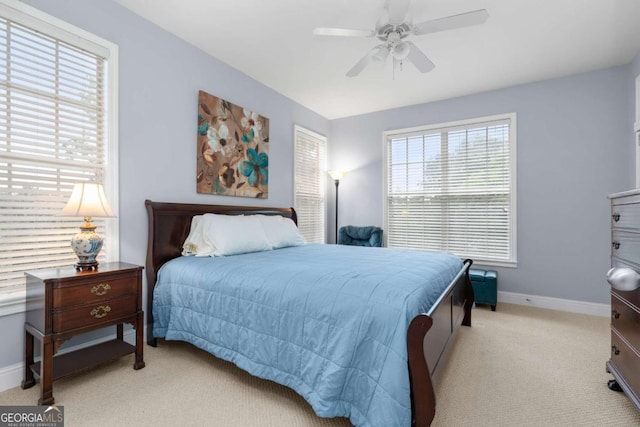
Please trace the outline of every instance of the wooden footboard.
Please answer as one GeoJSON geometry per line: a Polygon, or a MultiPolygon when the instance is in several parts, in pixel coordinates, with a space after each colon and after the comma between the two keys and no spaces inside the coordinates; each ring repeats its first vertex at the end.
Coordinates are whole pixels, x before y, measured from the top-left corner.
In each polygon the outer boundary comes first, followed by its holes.
{"type": "Polygon", "coordinates": [[[443,365],[452,338],[460,325],[471,326],[471,311],[474,300],[473,290],[469,277],[469,269],[472,264],[472,260],[465,260],[463,269],[457,275],[443,294],[428,313],[418,315],[412,321],[407,332],[408,359],[411,388],[412,418],[412,426],[418,427],[429,426],[435,417],[436,402],[434,386],[440,372],[438,367],[443,365]]]}
{"type": "MultiPolygon", "coordinates": [[[[471,310],[474,298],[468,271],[473,261],[465,260],[463,267],[428,313],[418,315],[411,323],[407,332],[408,366],[411,385],[412,426],[429,426],[434,418],[436,404],[434,386],[439,372],[438,367],[443,365],[449,344],[459,325],[471,326],[471,310]]],[[[160,203],[147,200],[145,204],[147,208],[149,232],[146,264],[147,284],[147,343],[155,347],[157,343],[153,335],[153,293],[159,268],[166,262],[181,255],[182,245],[189,232],[192,216],[207,213],[221,213],[233,215],[252,214],[280,215],[290,218],[297,223],[296,214],[294,208],[272,208],[172,203],[160,203]]]]}

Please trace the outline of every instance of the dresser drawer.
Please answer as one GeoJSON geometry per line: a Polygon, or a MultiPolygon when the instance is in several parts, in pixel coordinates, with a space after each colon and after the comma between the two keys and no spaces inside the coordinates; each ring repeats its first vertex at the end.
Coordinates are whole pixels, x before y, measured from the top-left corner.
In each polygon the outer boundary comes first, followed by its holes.
{"type": "Polygon", "coordinates": [[[82,327],[88,327],[109,321],[136,313],[136,299],[127,297],[113,300],[107,300],[97,304],[88,305],[66,310],[53,311],[53,332],[58,333],[82,327]]]}
{"type": "Polygon", "coordinates": [[[611,224],[612,228],[640,229],[640,203],[624,204],[616,204],[617,199],[612,207],[611,224]]]}
{"type": "Polygon", "coordinates": [[[619,334],[623,336],[638,349],[640,350],[640,313],[635,310],[621,300],[616,294],[612,294],[611,305],[612,314],[611,327],[616,329],[619,334]]]}
{"type": "Polygon", "coordinates": [[[612,232],[612,239],[611,254],[616,257],[633,262],[640,260],[640,234],[632,232],[616,230],[612,232]]]}
{"type": "Polygon", "coordinates": [[[627,346],[623,339],[612,329],[611,340],[612,347],[611,350],[611,360],[616,366],[625,379],[636,393],[640,390],[640,375],[637,374],[640,372],[640,358],[631,348],[627,346]]]}

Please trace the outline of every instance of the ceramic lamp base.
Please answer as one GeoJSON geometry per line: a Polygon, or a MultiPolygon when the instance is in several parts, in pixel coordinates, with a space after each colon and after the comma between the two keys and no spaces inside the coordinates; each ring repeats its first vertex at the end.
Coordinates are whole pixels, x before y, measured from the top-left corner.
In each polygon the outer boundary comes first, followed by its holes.
{"type": "Polygon", "coordinates": [[[72,238],[71,242],[71,246],[78,257],[79,261],[74,266],[78,271],[93,270],[98,270],[98,262],[96,258],[98,255],[103,245],[103,239],[99,234],[95,232],[96,226],[86,224],[80,227],[81,231],[72,238]]]}

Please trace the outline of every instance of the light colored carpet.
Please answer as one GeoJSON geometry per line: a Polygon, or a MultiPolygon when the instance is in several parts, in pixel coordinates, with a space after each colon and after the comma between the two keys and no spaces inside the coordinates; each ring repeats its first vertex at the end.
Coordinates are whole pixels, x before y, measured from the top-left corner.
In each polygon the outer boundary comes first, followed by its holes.
{"type": "MultiPolygon", "coordinates": [[[[473,310],[473,328],[463,328],[455,342],[452,357],[446,365],[437,392],[438,402],[435,426],[640,426],[640,414],[624,394],[608,391],[606,383],[610,376],[605,371],[605,363],[609,356],[609,340],[608,319],[505,304],[499,304],[496,313],[482,307],[473,310]]],[[[132,356],[53,383],[56,404],[65,405],[66,427],[83,426],[145,425],[166,426],[346,426],[350,425],[346,419],[323,419],[316,416],[302,398],[288,388],[252,377],[237,368],[187,344],[176,342],[161,342],[158,348],[145,347],[146,368],[139,371],[132,370],[132,356]]],[[[36,403],[38,392],[38,385],[28,390],[17,388],[0,393],[0,405],[36,403]]]]}

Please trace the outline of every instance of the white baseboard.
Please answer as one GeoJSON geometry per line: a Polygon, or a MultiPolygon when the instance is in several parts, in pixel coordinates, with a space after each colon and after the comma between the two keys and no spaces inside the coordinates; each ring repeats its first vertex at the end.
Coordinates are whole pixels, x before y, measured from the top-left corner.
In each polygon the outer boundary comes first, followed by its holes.
{"type": "Polygon", "coordinates": [[[589,302],[549,297],[516,293],[500,291],[498,291],[498,302],[530,306],[548,309],[606,317],[609,317],[611,312],[610,304],[595,303],[589,302]]]}
{"type": "MultiPolygon", "coordinates": [[[[23,378],[24,370],[24,361],[16,364],[0,368],[0,392],[19,386],[20,386],[23,378]]],[[[88,347],[114,339],[114,336],[108,336],[97,339],[61,350],[58,354],[62,354],[88,347]]],[[[132,344],[135,344],[135,329],[130,329],[124,332],[124,340],[132,344]]],[[[146,338],[146,327],[145,325],[144,336],[146,338]]]]}
{"type": "Polygon", "coordinates": [[[24,361],[16,364],[1,368],[0,369],[0,392],[13,388],[20,385],[22,381],[23,377],[24,369],[24,361]]]}

